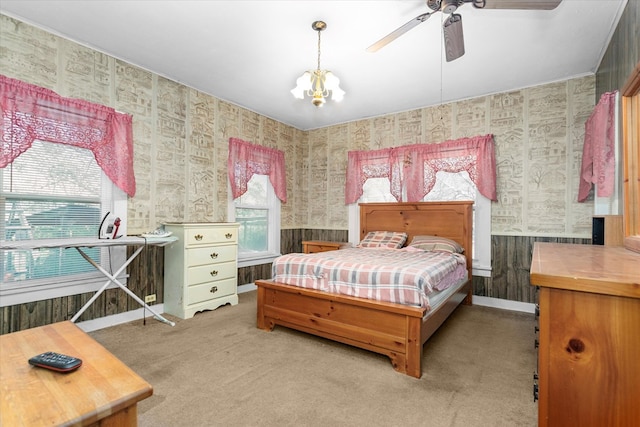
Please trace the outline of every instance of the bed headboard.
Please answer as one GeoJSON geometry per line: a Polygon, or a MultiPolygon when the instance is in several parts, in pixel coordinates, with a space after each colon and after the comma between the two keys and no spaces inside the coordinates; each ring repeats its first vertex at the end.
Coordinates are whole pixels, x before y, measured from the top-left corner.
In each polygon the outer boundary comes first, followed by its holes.
{"type": "Polygon", "coordinates": [[[389,203],[360,203],[360,240],[370,231],[385,231],[406,232],[408,236],[407,244],[411,242],[412,238],[417,235],[433,235],[452,239],[464,247],[470,279],[472,270],[472,227],[473,201],[453,201],[449,202],[411,202],[389,203]]]}

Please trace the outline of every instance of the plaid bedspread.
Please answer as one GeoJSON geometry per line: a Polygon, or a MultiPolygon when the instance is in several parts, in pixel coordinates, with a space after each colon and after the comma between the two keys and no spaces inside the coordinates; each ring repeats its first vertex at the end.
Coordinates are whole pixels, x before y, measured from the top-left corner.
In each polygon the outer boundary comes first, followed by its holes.
{"type": "Polygon", "coordinates": [[[309,254],[294,253],[281,256],[274,261],[272,266],[273,280],[282,283],[334,293],[370,299],[430,308],[428,296],[435,288],[439,290],[454,283],[466,274],[466,259],[462,255],[443,252],[429,252],[408,249],[348,248],[339,250],[309,254]],[[443,287],[437,286],[444,278],[446,283],[443,287]]]}

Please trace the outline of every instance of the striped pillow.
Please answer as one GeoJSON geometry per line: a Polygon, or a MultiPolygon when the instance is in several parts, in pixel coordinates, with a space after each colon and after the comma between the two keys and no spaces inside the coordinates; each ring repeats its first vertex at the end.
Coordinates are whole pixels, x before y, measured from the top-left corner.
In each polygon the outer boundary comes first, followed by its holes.
{"type": "Polygon", "coordinates": [[[368,233],[358,245],[358,247],[365,248],[383,248],[398,249],[403,246],[407,239],[407,234],[402,232],[378,231],[374,231],[368,233]]]}
{"type": "Polygon", "coordinates": [[[413,238],[409,246],[427,251],[438,251],[454,253],[464,253],[464,248],[453,240],[438,236],[418,235],[413,238]]]}

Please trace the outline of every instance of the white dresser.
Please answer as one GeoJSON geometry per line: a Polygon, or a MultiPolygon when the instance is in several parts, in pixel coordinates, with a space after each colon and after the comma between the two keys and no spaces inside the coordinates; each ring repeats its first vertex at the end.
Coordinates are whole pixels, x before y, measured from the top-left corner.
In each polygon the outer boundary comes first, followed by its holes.
{"type": "Polygon", "coordinates": [[[167,223],[164,228],[179,239],[165,248],[164,305],[164,312],[184,319],[193,317],[195,313],[205,310],[212,310],[226,304],[236,305],[238,301],[237,290],[237,248],[239,223],[167,223]]]}

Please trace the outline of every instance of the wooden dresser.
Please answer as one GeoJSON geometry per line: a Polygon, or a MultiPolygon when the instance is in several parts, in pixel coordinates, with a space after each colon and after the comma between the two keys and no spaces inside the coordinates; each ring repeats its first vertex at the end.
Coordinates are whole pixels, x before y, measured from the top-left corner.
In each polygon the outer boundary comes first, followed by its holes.
{"type": "Polygon", "coordinates": [[[549,243],[535,242],[530,272],[532,285],[539,286],[539,339],[538,362],[539,395],[538,426],[631,426],[640,424],[640,254],[618,247],[549,243]]]}
{"type": "Polygon", "coordinates": [[[193,317],[196,312],[215,309],[226,304],[236,305],[238,301],[237,288],[237,263],[238,223],[170,223],[165,225],[165,229],[172,232],[174,236],[178,237],[178,241],[165,248],[164,305],[164,312],[184,319],[193,317]]]}

